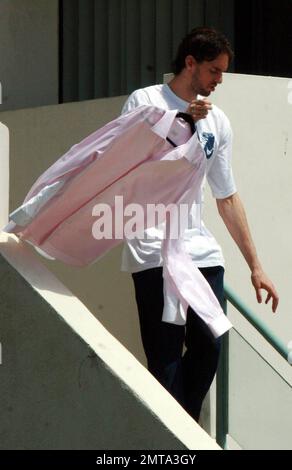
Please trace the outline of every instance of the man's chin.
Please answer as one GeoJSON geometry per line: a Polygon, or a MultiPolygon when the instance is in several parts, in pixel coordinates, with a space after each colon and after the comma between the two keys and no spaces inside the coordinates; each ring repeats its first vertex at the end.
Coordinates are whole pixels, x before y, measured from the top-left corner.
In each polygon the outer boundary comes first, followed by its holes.
{"type": "Polygon", "coordinates": [[[199,92],[199,96],[200,95],[204,97],[208,97],[211,93],[211,91],[202,90],[199,92]]]}

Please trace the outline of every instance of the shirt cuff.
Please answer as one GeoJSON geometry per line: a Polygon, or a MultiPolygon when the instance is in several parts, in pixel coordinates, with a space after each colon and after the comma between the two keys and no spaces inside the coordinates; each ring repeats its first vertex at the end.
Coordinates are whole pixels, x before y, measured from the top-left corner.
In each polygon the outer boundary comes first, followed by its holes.
{"type": "Polygon", "coordinates": [[[215,338],[219,337],[225,333],[230,329],[233,327],[233,326],[225,314],[221,314],[210,323],[207,324],[215,338]]]}

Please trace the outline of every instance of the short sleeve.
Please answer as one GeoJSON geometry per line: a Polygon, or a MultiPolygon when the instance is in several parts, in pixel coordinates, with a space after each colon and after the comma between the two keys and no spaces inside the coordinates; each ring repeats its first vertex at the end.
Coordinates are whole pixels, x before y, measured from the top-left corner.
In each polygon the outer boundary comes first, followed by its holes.
{"type": "Polygon", "coordinates": [[[144,91],[143,89],[140,89],[135,91],[129,96],[122,109],[122,114],[125,114],[142,105],[150,105],[151,103],[148,96],[147,95],[144,91]]]}
{"type": "Polygon", "coordinates": [[[217,199],[223,199],[229,197],[237,191],[233,175],[231,163],[232,157],[232,142],[233,136],[231,126],[229,121],[225,114],[222,111],[221,124],[219,135],[219,140],[217,152],[215,153],[213,162],[210,167],[207,173],[207,179],[211,189],[213,197],[217,199]]]}

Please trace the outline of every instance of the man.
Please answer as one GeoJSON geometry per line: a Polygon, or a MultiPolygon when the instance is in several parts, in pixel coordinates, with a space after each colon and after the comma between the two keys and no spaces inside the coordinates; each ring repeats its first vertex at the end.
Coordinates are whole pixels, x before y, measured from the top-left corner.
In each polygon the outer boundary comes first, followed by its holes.
{"type": "MultiPolygon", "coordinates": [[[[266,304],[272,298],[272,309],[275,313],[278,303],[278,295],[272,283],[265,274],[258,258],[250,233],[244,209],[236,189],[231,168],[231,157],[232,133],[229,121],[223,112],[206,99],[222,80],[223,73],[227,71],[233,53],[227,40],[221,33],[209,28],[196,28],[181,41],[174,64],[174,77],[169,84],[151,86],[133,92],[124,105],[123,112],[127,112],[140,105],[149,104],[165,109],[174,109],[191,114],[196,124],[196,130],[204,147],[207,161],[206,177],[216,200],[219,213],[246,260],[251,271],[251,279],[256,292],[258,302],[262,301],[261,288],[267,291],[266,304]]],[[[163,286],[161,248],[163,233],[160,227],[147,230],[148,236],[141,240],[135,239],[128,242],[123,251],[122,269],[131,272],[134,282],[142,339],[149,370],[171,394],[175,397],[194,419],[198,421],[203,400],[210,386],[216,372],[220,347],[220,340],[215,340],[202,320],[189,309],[185,326],[161,322],[163,307],[163,286]],[[186,350],[183,355],[183,348],[185,343],[186,350]]],[[[184,240],[188,252],[210,285],[221,304],[223,300],[223,287],[224,261],[221,249],[214,238],[203,223],[197,225],[195,209],[191,215],[191,224],[185,233],[184,240]]]]}

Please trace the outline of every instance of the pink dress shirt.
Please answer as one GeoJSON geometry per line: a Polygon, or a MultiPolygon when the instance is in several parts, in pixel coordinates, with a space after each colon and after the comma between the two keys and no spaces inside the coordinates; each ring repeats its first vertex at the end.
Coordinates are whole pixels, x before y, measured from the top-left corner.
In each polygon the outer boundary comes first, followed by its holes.
{"type": "MultiPolygon", "coordinates": [[[[203,149],[196,133],[192,136],[188,125],[176,117],[177,111],[167,111],[151,106],[142,106],[115,119],[74,146],[39,177],[28,193],[23,204],[10,215],[10,222],[3,230],[12,233],[29,242],[49,256],[75,266],[85,266],[95,261],[126,238],[125,233],[97,240],[93,235],[95,207],[103,203],[110,207],[113,227],[118,216],[115,212],[116,196],[122,196],[124,207],[132,203],[139,204],[144,210],[144,214],[149,215],[149,204],[177,205],[186,204],[190,207],[199,197],[199,191],[205,172],[206,161],[203,149]],[[175,148],[166,141],[168,136],[179,146],[175,148]]],[[[202,318],[217,338],[233,326],[224,314],[211,288],[184,249],[183,229],[180,225],[180,238],[172,238],[173,225],[169,215],[165,221],[166,234],[162,249],[165,298],[163,321],[185,325],[188,304],[202,318]]],[[[138,229],[142,230],[149,227],[149,218],[143,217],[136,221],[138,229]]],[[[123,217],[123,228],[127,222],[127,218],[123,217]]]]}

